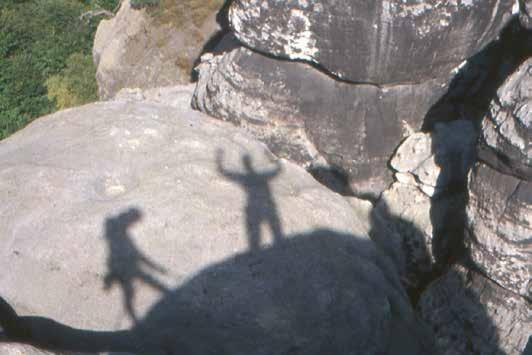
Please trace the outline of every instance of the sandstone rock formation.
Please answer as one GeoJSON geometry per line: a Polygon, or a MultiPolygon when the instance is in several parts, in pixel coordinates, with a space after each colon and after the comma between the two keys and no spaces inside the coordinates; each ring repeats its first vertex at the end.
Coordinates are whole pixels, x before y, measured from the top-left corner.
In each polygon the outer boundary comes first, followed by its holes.
{"type": "Polygon", "coordinates": [[[391,167],[397,171],[395,176],[398,181],[417,186],[428,195],[432,196],[453,187],[453,185],[461,185],[465,181],[470,168],[475,159],[475,146],[477,135],[472,121],[457,120],[447,123],[439,123],[435,125],[434,130],[430,133],[418,132],[409,136],[399,147],[390,161],[391,167]]]}
{"type": "Polygon", "coordinates": [[[372,228],[371,203],[356,199],[347,200],[321,186],[306,171],[288,162],[276,160],[265,146],[239,130],[179,104],[191,100],[190,87],[160,89],[157,93],[134,90],[123,91],[116,100],[88,105],[41,118],[0,143],[0,233],[2,237],[0,287],[2,294],[23,317],[8,316],[12,311],[4,301],[0,302],[0,322],[8,336],[39,345],[74,351],[100,351],[146,353],[229,354],[352,354],[435,354],[430,335],[416,318],[393,265],[375,246],[368,236],[372,228]],[[168,105],[164,103],[164,92],[182,97],[168,105]],[[61,323],[78,328],[111,331],[101,333],[65,328],[61,323]]]}
{"type": "Polygon", "coordinates": [[[195,94],[194,107],[222,119],[231,120],[247,128],[283,156],[306,165],[327,164],[347,175],[355,195],[376,197],[392,182],[387,162],[399,142],[422,127],[428,111],[445,92],[456,67],[494,38],[511,14],[512,1],[439,2],[425,1],[416,6],[380,0],[369,5],[362,2],[290,1],[281,3],[272,1],[235,1],[230,4],[228,18],[234,34],[247,48],[235,46],[225,52],[204,56],[199,68],[199,83],[195,94]],[[297,63],[289,60],[305,61],[311,64],[297,63]]]}
{"type": "Polygon", "coordinates": [[[261,2],[237,0],[230,7],[229,18],[233,31],[240,41],[252,48],[268,54],[313,62],[334,75],[349,81],[379,84],[421,83],[430,78],[446,78],[451,70],[465,59],[478,51],[496,36],[504,23],[509,19],[514,1],[446,1],[426,0],[413,3],[381,0],[371,2],[343,0],[337,1],[308,1],[292,0],[281,3],[271,0],[261,2]]]}
{"type": "Polygon", "coordinates": [[[330,164],[349,174],[352,189],[360,194],[369,193],[377,194],[391,182],[391,176],[386,163],[399,141],[421,125],[419,120],[434,103],[434,93],[439,92],[442,96],[445,88],[437,82],[430,81],[417,85],[400,85],[382,88],[374,85],[353,85],[335,80],[306,64],[276,60],[256,53],[242,47],[223,54],[204,57],[199,67],[199,80],[193,100],[194,107],[213,116],[231,121],[250,130],[268,144],[276,154],[307,165],[318,162],[322,156],[330,164]]]}
{"type": "Polygon", "coordinates": [[[167,8],[159,9],[151,9],[149,14],[146,9],[132,9],[129,0],[123,0],[120,9],[114,18],[100,22],[95,38],[93,49],[93,55],[97,68],[97,78],[100,98],[105,100],[110,98],[122,88],[152,88],[190,82],[192,69],[194,62],[201,52],[208,39],[219,29],[215,19],[216,13],[222,5],[222,0],[207,1],[198,8],[190,8],[190,1],[178,2],[167,8]]]}
{"type": "Polygon", "coordinates": [[[469,184],[470,198],[468,209],[468,227],[470,231],[471,255],[473,260],[488,276],[504,287],[532,300],[532,250],[530,246],[530,237],[532,233],[532,152],[530,140],[532,134],[532,59],[529,59],[500,87],[482,126],[482,138],[479,156],[482,162],[477,165],[471,175],[469,184]]]}
{"type": "Polygon", "coordinates": [[[414,185],[400,182],[394,182],[391,187],[384,191],[372,212],[374,223],[371,237],[388,256],[393,260],[400,275],[403,283],[414,299],[418,297],[418,293],[424,289],[430,281],[446,267],[461,256],[463,245],[463,232],[464,222],[462,213],[465,205],[465,191],[442,194],[436,198],[430,198],[414,185]]]}
{"type": "Polygon", "coordinates": [[[521,355],[527,344],[529,337],[532,332],[532,309],[530,303],[479,274],[459,266],[455,266],[441,278],[434,282],[422,296],[418,306],[419,311],[423,319],[431,325],[436,336],[437,342],[443,354],[496,354],[521,355]]]}
{"type": "Polygon", "coordinates": [[[531,144],[532,132],[532,59],[528,59],[513,73],[497,91],[497,97],[491,102],[489,111],[482,123],[482,144],[480,154],[481,159],[498,170],[526,180],[532,180],[532,148],[531,144]]]}

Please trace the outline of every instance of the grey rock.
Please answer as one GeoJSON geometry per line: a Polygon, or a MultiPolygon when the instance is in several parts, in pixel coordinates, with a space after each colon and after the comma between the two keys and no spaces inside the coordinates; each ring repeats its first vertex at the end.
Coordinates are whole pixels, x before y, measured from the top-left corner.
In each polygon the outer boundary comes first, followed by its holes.
{"type": "Polygon", "coordinates": [[[323,158],[331,165],[343,171],[348,175],[353,191],[358,194],[378,194],[392,182],[387,161],[401,140],[421,127],[424,117],[430,106],[445,92],[446,86],[438,81],[430,80],[418,85],[396,85],[381,87],[373,85],[354,85],[338,81],[306,64],[273,59],[240,47],[223,54],[204,56],[199,68],[199,80],[193,100],[194,107],[213,116],[231,121],[250,130],[269,145],[275,153],[305,165],[310,165],[323,158]]]}
{"type": "Polygon", "coordinates": [[[481,141],[479,145],[479,159],[483,162],[478,164],[470,176],[469,186],[470,194],[467,211],[470,251],[473,261],[492,279],[504,287],[525,297],[532,298],[532,246],[530,238],[532,234],[532,152],[530,144],[532,133],[532,60],[528,59],[497,90],[497,95],[490,104],[490,109],[482,124],[481,141]]]}
{"type": "Polygon", "coordinates": [[[213,1],[206,2],[203,8],[207,15],[203,17],[195,16],[190,8],[180,8],[182,4],[178,3],[169,10],[177,13],[165,14],[148,13],[146,9],[135,9],[131,7],[129,0],[123,0],[120,9],[114,18],[101,21],[96,32],[93,48],[93,56],[97,69],[96,77],[98,83],[99,97],[104,100],[112,97],[122,88],[140,88],[145,89],[187,83],[191,81],[191,73],[194,62],[209,39],[219,28],[215,20],[216,13],[222,4],[211,9],[213,1]],[[172,22],[177,20],[177,25],[172,22]]]}
{"type": "Polygon", "coordinates": [[[529,30],[532,29],[532,1],[530,0],[519,0],[520,9],[519,18],[521,25],[525,28],[529,30]]]}
{"type": "Polygon", "coordinates": [[[465,206],[465,193],[445,194],[437,198],[430,198],[414,185],[395,182],[391,187],[384,191],[372,212],[374,222],[371,237],[379,246],[394,262],[404,285],[411,293],[415,293],[424,288],[437,272],[461,256],[463,243],[461,231],[464,227],[463,220],[459,215],[465,206]]]}
{"type": "Polygon", "coordinates": [[[232,28],[239,40],[251,48],[272,55],[312,62],[335,76],[349,81],[380,84],[421,83],[430,78],[448,78],[451,71],[467,58],[474,54],[497,36],[499,31],[512,14],[513,0],[463,1],[444,1],[430,0],[401,2],[386,0],[373,1],[329,0],[250,1],[235,0],[229,10],[229,19],[232,28]]]}
{"type": "MultiPolygon", "coordinates": [[[[433,354],[431,335],[416,318],[392,263],[379,251],[369,237],[372,226],[371,203],[353,198],[348,201],[319,184],[303,169],[289,162],[276,160],[264,145],[240,130],[172,101],[172,106],[143,99],[146,93],[139,92],[110,101],[67,110],[39,119],[0,143],[0,270],[0,290],[21,316],[15,319],[25,330],[23,340],[78,351],[124,351],[147,354],[185,353],[190,354],[324,354],[433,354]],[[88,332],[81,329],[112,331],[107,333],[88,332]]],[[[183,103],[191,99],[190,86],[180,89],[183,103]]],[[[4,325],[6,313],[0,313],[0,324],[4,325]]]]}
{"type": "Polygon", "coordinates": [[[432,284],[422,295],[418,306],[418,310],[421,316],[431,327],[435,334],[442,354],[456,355],[491,354],[521,355],[532,332],[532,307],[530,303],[479,274],[459,266],[455,266],[432,284]]]}
{"type": "Polygon", "coordinates": [[[455,185],[459,185],[465,181],[470,168],[475,159],[475,154],[477,134],[472,121],[458,120],[445,123],[437,123],[431,133],[419,132],[412,134],[398,147],[390,162],[391,167],[397,171],[396,177],[399,181],[416,185],[429,196],[433,196],[455,185]]]}
{"type": "Polygon", "coordinates": [[[532,58],[524,62],[504,83],[498,90],[496,98],[492,100],[489,111],[482,123],[482,145],[479,158],[502,172],[511,174],[526,180],[532,180],[532,58]]]}
{"type": "Polygon", "coordinates": [[[480,162],[471,172],[469,184],[469,202],[467,208],[467,222],[469,233],[469,247],[472,260],[489,277],[505,288],[532,300],[532,242],[530,238],[532,234],[532,183],[499,172],[480,162]]]}

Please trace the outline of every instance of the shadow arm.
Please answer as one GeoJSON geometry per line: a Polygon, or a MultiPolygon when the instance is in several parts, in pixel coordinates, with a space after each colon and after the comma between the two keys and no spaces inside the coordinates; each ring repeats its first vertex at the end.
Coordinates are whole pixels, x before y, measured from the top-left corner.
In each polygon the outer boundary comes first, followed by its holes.
{"type": "Polygon", "coordinates": [[[229,171],[224,168],[223,163],[223,152],[221,151],[217,151],[216,160],[217,171],[223,176],[228,179],[234,181],[238,181],[242,178],[240,174],[229,171]]]}
{"type": "Polygon", "coordinates": [[[140,260],[146,265],[152,269],[159,272],[163,274],[166,274],[168,270],[161,265],[156,263],[144,255],[140,255],[140,260]]]}
{"type": "Polygon", "coordinates": [[[269,179],[273,178],[279,174],[281,172],[282,168],[281,164],[280,164],[279,160],[276,160],[275,163],[275,167],[272,169],[261,174],[269,179]]]}

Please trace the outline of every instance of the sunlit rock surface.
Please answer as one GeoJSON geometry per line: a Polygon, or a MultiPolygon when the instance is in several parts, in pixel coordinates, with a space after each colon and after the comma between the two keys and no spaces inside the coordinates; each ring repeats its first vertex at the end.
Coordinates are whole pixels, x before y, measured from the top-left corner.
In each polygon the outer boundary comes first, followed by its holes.
{"type": "Polygon", "coordinates": [[[467,0],[443,1],[439,0],[401,1],[380,0],[376,1],[328,0],[309,1],[301,0],[277,1],[273,0],[261,1],[236,0],[231,4],[229,15],[231,26],[239,40],[255,50],[276,56],[313,62],[337,77],[348,81],[381,84],[406,83],[420,83],[432,78],[446,78],[455,67],[496,37],[503,24],[509,20],[515,0],[467,0]]]}
{"type": "Polygon", "coordinates": [[[445,91],[446,87],[436,80],[428,80],[420,84],[379,87],[375,85],[356,85],[338,81],[306,64],[273,59],[240,46],[224,54],[204,55],[202,62],[198,67],[199,79],[193,102],[194,107],[213,116],[231,121],[249,130],[269,145],[275,153],[308,166],[322,159],[347,174],[353,191],[360,195],[377,195],[391,183],[391,173],[387,166],[387,162],[399,142],[413,132],[421,128],[426,112],[445,91]]]}
{"type": "MultiPolygon", "coordinates": [[[[274,157],[264,145],[245,133],[178,103],[188,103],[192,95],[190,86],[149,93],[134,90],[122,92],[116,101],[91,104],[44,117],[0,143],[0,269],[0,291],[20,315],[40,315],[70,326],[91,330],[128,330],[94,341],[94,333],[81,332],[73,346],[84,347],[149,354],[185,353],[190,354],[324,354],[434,354],[431,333],[416,319],[393,263],[378,250],[368,235],[373,228],[370,203],[355,199],[349,201],[320,185],[304,169],[274,157]],[[166,105],[164,93],[172,92],[172,103],[166,105]]],[[[32,334],[42,340],[50,336],[59,344],[68,343],[67,334],[51,326],[33,327],[32,334]]]]}
{"type": "Polygon", "coordinates": [[[97,79],[100,99],[110,99],[122,88],[140,88],[145,89],[171,85],[190,83],[193,65],[208,40],[219,28],[215,20],[216,13],[222,5],[222,0],[209,0],[198,8],[193,9],[187,8],[185,3],[178,2],[164,12],[160,9],[136,9],[131,7],[129,0],[121,1],[120,9],[113,18],[101,21],[96,32],[93,48],[94,61],[97,67],[97,79]]]}
{"type": "Polygon", "coordinates": [[[532,246],[531,242],[532,230],[532,154],[531,146],[532,128],[532,59],[522,64],[515,73],[511,75],[499,89],[482,124],[482,139],[479,145],[479,157],[481,161],[471,173],[469,183],[468,227],[470,231],[470,247],[473,260],[487,275],[502,286],[532,300],[532,246]]]}

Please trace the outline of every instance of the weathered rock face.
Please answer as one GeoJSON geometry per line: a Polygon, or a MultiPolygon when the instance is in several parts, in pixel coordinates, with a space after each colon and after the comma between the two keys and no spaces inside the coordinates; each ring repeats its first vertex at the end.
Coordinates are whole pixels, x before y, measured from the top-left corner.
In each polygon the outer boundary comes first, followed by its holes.
{"type": "Polygon", "coordinates": [[[420,129],[425,112],[445,90],[445,85],[431,79],[419,85],[399,85],[383,87],[372,85],[355,85],[337,81],[306,64],[277,60],[255,53],[241,46],[226,53],[204,56],[199,68],[199,80],[193,100],[194,107],[213,116],[232,121],[247,128],[267,143],[276,154],[307,165],[317,161],[322,157],[330,164],[346,172],[349,177],[353,191],[361,194],[366,193],[379,194],[392,180],[386,164],[398,142],[415,130],[420,129]]]}
{"type": "Polygon", "coordinates": [[[514,175],[524,180],[532,180],[532,147],[531,143],[532,137],[532,57],[521,65],[516,72],[511,75],[497,91],[497,97],[490,103],[490,111],[484,119],[482,125],[482,145],[479,158],[502,172],[514,175]]]}
{"type": "Polygon", "coordinates": [[[434,275],[459,257],[461,253],[464,221],[461,213],[465,204],[465,192],[440,195],[438,198],[430,198],[414,185],[396,182],[391,187],[384,191],[372,212],[374,223],[371,237],[379,246],[394,262],[405,286],[410,292],[413,298],[417,298],[417,293],[424,288],[434,275]]]}
{"type": "Polygon", "coordinates": [[[321,0],[317,1],[293,0],[280,2],[272,0],[262,1],[235,0],[231,5],[229,15],[231,26],[238,39],[253,49],[270,54],[292,59],[299,59],[315,63],[337,77],[350,81],[381,84],[402,83],[419,83],[431,78],[447,78],[451,70],[496,37],[501,27],[510,17],[514,0],[460,1],[449,1],[431,0],[402,2],[383,0],[369,2],[345,0],[333,1],[321,0]]]}
{"type": "Polygon", "coordinates": [[[492,279],[507,289],[532,299],[532,250],[530,240],[532,233],[532,182],[520,180],[510,175],[503,174],[481,163],[475,167],[470,176],[469,189],[470,194],[467,211],[470,234],[470,251],[473,261],[492,279]]]}
{"type": "Polygon", "coordinates": [[[114,330],[132,326],[130,330],[100,334],[67,328],[43,318],[20,317],[21,326],[30,328],[29,339],[74,350],[145,353],[230,354],[355,354],[434,354],[430,336],[416,320],[394,266],[377,249],[368,236],[372,227],[370,203],[356,199],[348,201],[324,188],[304,170],[286,161],[276,161],[264,145],[238,130],[179,104],[191,99],[190,87],[155,91],[124,90],[117,100],[66,110],[39,120],[0,143],[0,245],[0,289],[20,314],[46,316],[75,327],[114,330]],[[166,92],[175,96],[170,105],[164,104],[166,92]]]}
{"type": "Polygon", "coordinates": [[[411,135],[398,147],[390,162],[391,167],[396,170],[395,177],[401,182],[417,186],[428,195],[430,196],[466,182],[467,175],[475,159],[475,148],[477,135],[472,122],[463,120],[457,120],[452,122],[436,124],[432,132],[428,133],[418,132],[411,135]]]}
{"type": "Polygon", "coordinates": [[[470,201],[467,209],[471,256],[476,263],[488,276],[507,289],[532,299],[532,251],[530,239],[532,232],[532,152],[530,141],[532,134],[532,60],[528,60],[500,87],[482,126],[482,139],[478,157],[484,162],[477,165],[471,175],[469,183],[470,201]]]}
{"type": "Polygon", "coordinates": [[[100,99],[109,99],[122,88],[151,88],[186,83],[190,82],[192,68],[195,60],[199,55],[205,43],[218,29],[215,19],[216,13],[222,4],[221,0],[215,1],[209,0],[202,6],[206,13],[195,17],[190,8],[180,8],[181,3],[177,3],[174,7],[168,10],[169,14],[148,14],[145,9],[132,9],[129,0],[124,0],[116,16],[109,20],[101,21],[96,34],[93,49],[93,55],[97,68],[97,77],[100,99]]]}
{"type": "Polygon", "coordinates": [[[442,354],[497,354],[522,355],[532,330],[532,306],[522,298],[503,288],[479,274],[461,267],[455,266],[442,277],[433,283],[421,297],[418,307],[421,316],[431,327],[436,335],[437,341],[442,354]]]}

